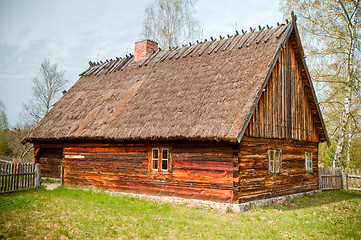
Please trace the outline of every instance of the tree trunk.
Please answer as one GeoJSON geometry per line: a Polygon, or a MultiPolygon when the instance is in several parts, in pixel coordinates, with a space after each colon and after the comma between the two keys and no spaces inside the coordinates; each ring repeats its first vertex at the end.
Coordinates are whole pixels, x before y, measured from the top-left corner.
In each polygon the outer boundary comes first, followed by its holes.
{"type": "Polygon", "coordinates": [[[346,159],[347,167],[349,167],[350,163],[351,146],[352,140],[352,128],[350,124],[349,126],[348,132],[347,147],[347,152],[346,159]]]}
{"type": "Polygon", "coordinates": [[[342,120],[341,127],[342,127],[341,132],[339,136],[333,161],[333,167],[341,167],[341,161],[343,153],[345,147],[345,143],[346,137],[348,134],[347,128],[348,128],[351,111],[351,96],[348,96],[346,100],[343,117],[343,122],[342,120]]]}
{"type": "Polygon", "coordinates": [[[341,167],[341,162],[342,156],[346,143],[344,138],[348,137],[348,162],[349,160],[349,150],[351,138],[351,126],[349,126],[350,122],[351,114],[352,96],[352,87],[355,86],[355,62],[355,57],[354,52],[357,48],[357,44],[358,38],[356,30],[357,25],[357,20],[360,9],[359,2],[358,0],[354,13],[356,15],[349,17],[347,12],[344,6],[340,0],[339,2],[344,10],[346,15],[348,19],[348,26],[351,31],[348,55],[347,56],[347,73],[346,92],[346,96],[345,107],[343,113],[343,118],[341,124],[341,132],[337,143],[336,150],[333,161],[333,167],[341,167]]]}

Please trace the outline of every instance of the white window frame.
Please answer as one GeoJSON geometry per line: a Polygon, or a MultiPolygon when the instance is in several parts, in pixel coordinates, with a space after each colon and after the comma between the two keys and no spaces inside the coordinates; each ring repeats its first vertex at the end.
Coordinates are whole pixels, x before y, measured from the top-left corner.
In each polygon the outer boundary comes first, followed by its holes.
{"type": "Polygon", "coordinates": [[[306,150],[305,155],[305,167],[306,171],[313,171],[313,165],[312,152],[307,152],[306,150]]]}
{"type": "Polygon", "coordinates": [[[269,173],[280,173],[281,169],[281,162],[282,164],[281,157],[282,153],[281,149],[269,149],[268,158],[269,156],[269,173]],[[278,157],[280,158],[276,159],[276,155],[277,151],[279,153],[278,157]],[[276,169],[276,165],[278,165],[278,169],[276,169]]]}
{"type": "Polygon", "coordinates": [[[169,149],[167,148],[162,148],[161,151],[161,158],[160,167],[161,171],[169,171],[169,149]],[[167,158],[163,158],[163,150],[167,150],[167,158]],[[163,169],[163,161],[167,161],[167,168],[165,169],[163,169]]]}
{"type": "Polygon", "coordinates": [[[159,159],[160,161],[159,156],[159,148],[152,148],[151,159],[152,160],[151,163],[151,170],[154,171],[158,171],[159,165],[159,159]],[[154,158],[154,150],[157,150],[158,152],[157,158],[154,158]],[[154,161],[157,161],[157,168],[153,168],[154,164],[154,161]]]}

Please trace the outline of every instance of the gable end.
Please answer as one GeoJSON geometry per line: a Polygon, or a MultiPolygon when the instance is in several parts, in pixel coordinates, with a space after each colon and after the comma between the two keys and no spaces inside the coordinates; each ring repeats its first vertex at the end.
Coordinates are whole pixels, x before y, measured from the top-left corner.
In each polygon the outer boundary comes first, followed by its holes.
{"type": "Polygon", "coordinates": [[[304,59],[304,55],[295,23],[295,16],[290,26],[273,59],[270,64],[270,69],[272,69],[267,76],[265,83],[260,90],[259,97],[251,110],[250,116],[246,126],[238,137],[239,142],[244,135],[256,137],[269,138],[283,138],[315,142],[328,141],[328,137],[318,105],[317,100],[304,59]]]}

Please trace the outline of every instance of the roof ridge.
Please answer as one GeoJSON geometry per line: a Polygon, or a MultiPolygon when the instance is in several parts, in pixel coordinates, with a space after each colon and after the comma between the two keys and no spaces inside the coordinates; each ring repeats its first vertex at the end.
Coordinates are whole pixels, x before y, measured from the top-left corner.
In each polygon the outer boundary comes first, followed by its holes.
{"type": "MultiPolygon", "coordinates": [[[[273,36],[275,32],[280,31],[276,36],[277,39],[281,37],[286,31],[288,25],[293,24],[286,19],[286,23],[277,23],[277,27],[273,28],[268,25],[261,27],[261,25],[258,26],[258,31],[254,28],[250,27],[250,33],[241,29],[242,33],[241,35],[237,30],[233,36],[228,34],[224,38],[220,35],[218,40],[210,36],[211,42],[207,38],[203,41],[196,40],[196,42],[187,44],[164,50],[159,48],[158,51],[152,53],[144,60],[140,63],[136,63],[140,67],[144,67],[153,62],[157,63],[162,62],[168,59],[170,60],[174,58],[176,59],[185,58],[188,56],[192,57],[196,55],[201,56],[210,47],[207,53],[209,54],[233,50],[237,44],[239,44],[237,48],[240,49],[244,46],[248,48],[255,42],[258,46],[261,42],[266,43],[273,36]]],[[[89,61],[89,68],[83,72],[78,75],[80,76],[85,76],[105,74],[125,69],[132,61],[135,56],[130,53],[128,54],[124,58],[120,57],[113,59],[97,62],[89,61]]]]}

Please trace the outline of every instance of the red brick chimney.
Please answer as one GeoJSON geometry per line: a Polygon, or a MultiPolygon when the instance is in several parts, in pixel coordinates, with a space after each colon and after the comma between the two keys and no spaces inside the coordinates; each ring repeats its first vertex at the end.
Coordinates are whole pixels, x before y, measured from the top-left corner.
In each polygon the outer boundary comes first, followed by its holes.
{"type": "Polygon", "coordinates": [[[135,42],[135,50],[134,59],[136,62],[140,62],[144,60],[154,51],[156,52],[158,48],[158,43],[154,42],[150,40],[146,39],[141,41],[135,42]]]}

